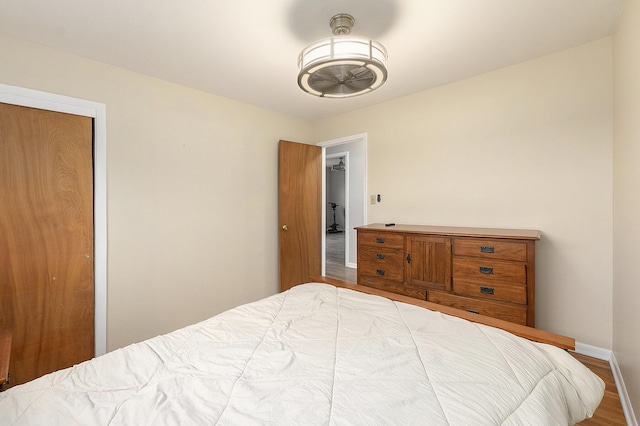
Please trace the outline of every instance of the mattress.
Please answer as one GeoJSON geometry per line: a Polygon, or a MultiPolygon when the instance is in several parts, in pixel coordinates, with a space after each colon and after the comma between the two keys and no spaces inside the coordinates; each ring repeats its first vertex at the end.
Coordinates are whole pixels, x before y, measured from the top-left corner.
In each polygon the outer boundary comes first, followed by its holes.
{"type": "Polygon", "coordinates": [[[325,284],[313,283],[299,286],[260,301],[244,305],[185,328],[132,345],[0,393],[0,424],[156,425],[160,424],[221,425],[277,424],[290,425],[426,424],[431,425],[567,425],[591,416],[603,396],[604,382],[563,350],[517,337],[504,331],[418,307],[325,284]]]}

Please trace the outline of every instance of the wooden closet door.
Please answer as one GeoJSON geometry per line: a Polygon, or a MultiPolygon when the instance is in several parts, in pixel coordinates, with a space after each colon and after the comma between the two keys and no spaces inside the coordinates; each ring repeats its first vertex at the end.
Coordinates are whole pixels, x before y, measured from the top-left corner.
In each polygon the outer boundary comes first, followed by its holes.
{"type": "Polygon", "coordinates": [[[48,373],[94,357],[93,193],[93,123],[91,118],[0,103],[0,328],[10,328],[14,331],[9,371],[11,387],[48,373]]]}

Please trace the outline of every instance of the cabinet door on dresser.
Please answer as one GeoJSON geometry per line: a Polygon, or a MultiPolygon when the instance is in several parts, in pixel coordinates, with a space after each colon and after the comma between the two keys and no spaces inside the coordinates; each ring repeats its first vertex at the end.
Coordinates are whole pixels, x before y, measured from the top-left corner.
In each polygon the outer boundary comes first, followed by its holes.
{"type": "Polygon", "coordinates": [[[439,289],[449,291],[451,288],[451,239],[447,237],[435,236],[409,236],[407,245],[408,249],[406,257],[407,263],[407,282],[409,285],[426,288],[439,289]]]}

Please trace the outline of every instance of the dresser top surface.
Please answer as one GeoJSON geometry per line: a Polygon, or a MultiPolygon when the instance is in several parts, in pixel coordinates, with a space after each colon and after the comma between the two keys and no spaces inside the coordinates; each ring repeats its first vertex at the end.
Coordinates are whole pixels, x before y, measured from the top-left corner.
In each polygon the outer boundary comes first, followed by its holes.
{"type": "Polygon", "coordinates": [[[460,227],[444,226],[417,225],[397,224],[388,227],[382,223],[374,223],[367,225],[356,227],[357,230],[370,230],[394,232],[440,235],[459,236],[485,238],[492,238],[515,239],[538,240],[541,238],[541,231],[528,229],[513,229],[491,228],[460,227]]]}

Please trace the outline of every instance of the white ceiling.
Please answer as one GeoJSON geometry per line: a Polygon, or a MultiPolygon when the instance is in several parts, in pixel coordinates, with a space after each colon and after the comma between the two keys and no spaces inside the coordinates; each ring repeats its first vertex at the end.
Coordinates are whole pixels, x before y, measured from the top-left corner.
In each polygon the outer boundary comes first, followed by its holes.
{"type": "Polygon", "coordinates": [[[121,67],[258,106],[308,119],[320,119],[409,94],[599,39],[612,34],[625,0],[80,0],[0,0],[0,32],[121,67]],[[387,47],[389,76],[386,84],[372,93],[348,99],[323,99],[305,93],[297,87],[297,56],[307,44],[332,35],[328,22],[335,13],[352,13],[356,21],[352,34],[374,38],[387,47]]]}

